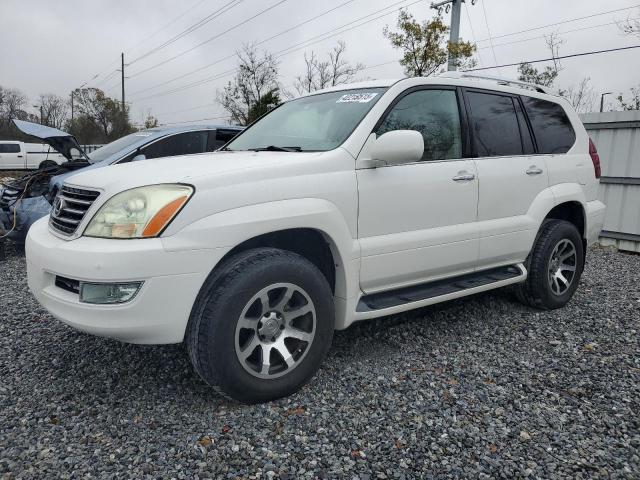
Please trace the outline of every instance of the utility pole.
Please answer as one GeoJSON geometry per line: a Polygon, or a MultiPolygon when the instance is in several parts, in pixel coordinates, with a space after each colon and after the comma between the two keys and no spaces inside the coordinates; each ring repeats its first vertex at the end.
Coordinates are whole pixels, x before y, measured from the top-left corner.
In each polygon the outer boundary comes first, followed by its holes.
{"type": "Polygon", "coordinates": [[[125,110],[125,72],[124,53],[121,53],[121,77],[122,99],[122,110],[124,116],[125,110]]]}
{"type": "MultiPolygon", "coordinates": [[[[461,4],[466,0],[445,0],[431,4],[431,8],[441,11],[444,6],[447,14],[451,8],[450,44],[458,44],[460,37],[461,4]]],[[[452,54],[448,54],[448,71],[456,71],[455,58],[452,54]]],[[[475,0],[471,1],[473,5],[475,0]]]]}
{"type": "Polygon", "coordinates": [[[70,94],[71,115],[71,121],[73,124],[74,116],[74,96],[73,89],[70,94]]]}

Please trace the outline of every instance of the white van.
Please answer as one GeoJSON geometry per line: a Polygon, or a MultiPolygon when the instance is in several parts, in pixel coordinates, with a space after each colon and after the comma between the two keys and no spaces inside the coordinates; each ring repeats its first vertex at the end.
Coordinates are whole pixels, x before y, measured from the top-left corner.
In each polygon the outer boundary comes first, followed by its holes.
{"type": "Polygon", "coordinates": [[[65,157],[46,144],[32,143],[28,143],[17,141],[0,141],[0,169],[7,170],[15,170],[44,168],[61,164],[66,161],[65,157]]]}

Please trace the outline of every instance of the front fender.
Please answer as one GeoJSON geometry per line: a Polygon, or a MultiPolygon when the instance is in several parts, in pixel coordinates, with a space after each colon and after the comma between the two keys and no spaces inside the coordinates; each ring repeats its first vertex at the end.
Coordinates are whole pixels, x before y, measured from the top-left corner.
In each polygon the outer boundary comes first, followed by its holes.
{"type": "Polygon", "coordinates": [[[302,198],[277,201],[245,206],[220,212],[200,219],[186,226],[174,234],[161,238],[164,248],[168,251],[179,251],[218,248],[230,249],[246,241],[264,234],[290,229],[308,228],[319,231],[330,245],[336,266],[336,326],[340,329],[352,301],[355,302],[359,294],[358,286],[359,262],[359,243],[352,235],[346,220],[336,205],[324,199],[310,198],[302,198]]]}

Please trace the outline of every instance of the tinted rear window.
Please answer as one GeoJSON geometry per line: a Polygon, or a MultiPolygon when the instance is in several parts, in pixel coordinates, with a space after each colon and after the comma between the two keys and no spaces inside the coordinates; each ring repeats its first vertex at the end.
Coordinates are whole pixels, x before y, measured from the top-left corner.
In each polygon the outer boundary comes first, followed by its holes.
{"type": "Polygon", "coordinates": [[[570,121],[567,116],[563,108],[558,104],[544,100],[530,97],[522,97],[523,102],[531,124],[538,147],[538,152],[544,154],[558,154],[565,153],[572,147],[575,142],[576,137],[570,121]]]}
{"type": "Polygon", "coordinates": [[[523,155],[523,149],[520,130],[514,102],[512,97],[493,94],[474,92],[468,92],[467,95],[471,111],[473,135],[476,150],[478,157],[518,155],[523,155]]]}

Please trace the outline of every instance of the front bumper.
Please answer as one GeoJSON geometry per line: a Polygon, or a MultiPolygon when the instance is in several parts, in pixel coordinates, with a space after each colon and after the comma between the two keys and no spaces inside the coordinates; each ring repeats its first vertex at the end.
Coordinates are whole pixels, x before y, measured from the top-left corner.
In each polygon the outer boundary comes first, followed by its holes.
{"type": "Polygon", "coordinates": [[[37,299],[54,317],[78,330],[131,343],[152,344],[178,343],[182,341],[193,304],[200,289],[212,268],[228,252],[227,248],[177,251],[166,251],[160,238],[127,240],[103,239],[83,237],[70,241],[58,238],[49,231],[46,219],[41,219],[32,226],[26,239],[27,270],[29,288],[37,299]],[[55,285],[56,275],[76,280],[92,282],[113,282],[144,281],[143,286],[134,299],[124,304],[112,305],[99,305],[80,303],[78,295],[55,285]]]}

